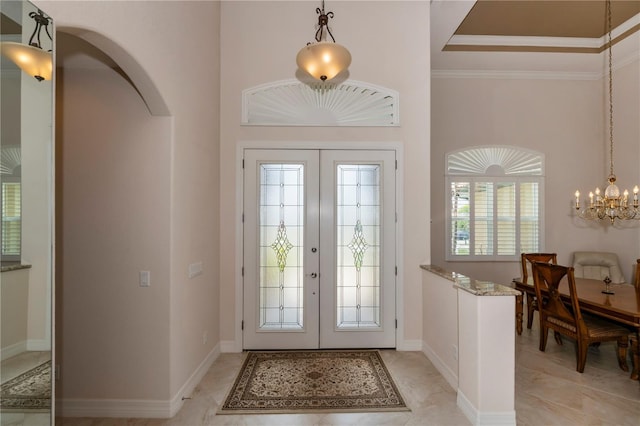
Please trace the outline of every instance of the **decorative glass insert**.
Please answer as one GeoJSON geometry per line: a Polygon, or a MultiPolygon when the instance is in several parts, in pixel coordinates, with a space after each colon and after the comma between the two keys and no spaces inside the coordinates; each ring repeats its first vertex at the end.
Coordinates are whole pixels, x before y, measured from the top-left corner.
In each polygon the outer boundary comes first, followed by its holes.
{"type": "Polygon", "coordinates": [[[259,258],[260,271],[259,312],[259,328],[263,330],[301,330],[303,326],[303,246],[304,224],[304,164],[260,164],[259,235],[260,243],[259,258]]]}
{"type": "Polygon", "coordinates": [[[379,328],[381,324],[380,290],[381,216],[381,167],[377,165],[355,164],[337,165],[336,208],[337,263],[336,280],[337,303],[336,310],[336,326],[340,329],[363,328],[379,328]]]}

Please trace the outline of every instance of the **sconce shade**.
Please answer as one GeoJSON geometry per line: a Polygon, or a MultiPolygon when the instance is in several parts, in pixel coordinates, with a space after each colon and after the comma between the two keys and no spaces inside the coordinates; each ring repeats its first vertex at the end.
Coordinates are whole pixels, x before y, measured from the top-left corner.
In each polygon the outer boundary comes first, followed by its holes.
{"type": "Polygon", "coordinates": [[[38,47],[28,45],[22,43],[5,41],[0,43],[0,52],[15,63],[21,69],[26,73],[34,77],[39,80],[51,80],[53,67],[52,62],[52,54],[38,47]]]}
{"type": "Polygon", "coordinates": [[[342,71],[348,68],[351,62],[351,55],[347,49],[341,45],[334,42],[330,42],[322,41],[323,42],[311,43],[302,48],[298,53],[296,59],[298,67],[304,70],[314,77],[323,81],[332,79],[342,71]]]}

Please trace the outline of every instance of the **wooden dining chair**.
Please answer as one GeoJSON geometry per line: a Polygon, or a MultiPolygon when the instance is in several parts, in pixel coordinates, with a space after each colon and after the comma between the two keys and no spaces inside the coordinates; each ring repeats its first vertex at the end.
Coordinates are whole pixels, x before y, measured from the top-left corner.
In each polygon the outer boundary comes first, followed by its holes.
{"type": "MultiPolygon", "coordinates": [[[[531,270],[531,263],[535,261],[557,264],[557,253],[522,253],[521,256],[522,278],[522,283],[527,284],[529,279],[529,273],[531,270]]],[[[534,312],[538,309],[536,296],[530,293],[527,293],[527,328],[530,329],[532,328],[534,312]]]]}
{"type": "Polygon", "coordinates": [[[535,291],[539,302],[540,333],[539,350],[545,351],[549,328],[576,341],[577,371],[582,373],[585,367],[587,354],[589,345],[600,342],[611,341],[617,341],[617,355],[620,368],[624,371],[629,371],[626,359],[629,342],[629,330],[611,321],[590,316],[583,315],[580,309],[573,268],[564,266],[534,261],[532,267],[535,291]],[[561,281],[566,276],[569,288],[570,304],[565,304],[560,295],[558,288],[561,281]]]}
{"type": "Polygon", "coordinates": [[[640,259],[637,259],[637,261],[635,271],[634,286],[638,289],[640,289],[640,259]]]}

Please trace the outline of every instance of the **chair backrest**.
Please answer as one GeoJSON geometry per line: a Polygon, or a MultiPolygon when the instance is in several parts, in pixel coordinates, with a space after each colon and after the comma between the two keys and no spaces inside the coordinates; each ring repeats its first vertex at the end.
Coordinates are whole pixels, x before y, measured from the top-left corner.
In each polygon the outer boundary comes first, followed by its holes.
{"type": "Polygon", "coordinates": [[[637,259],[636,267],[635,269],[635,273],[634,286],[638,289],[640,289],[640,259],[637,259]]]}
{"type": "Polygon", "coordinates": [[[588,252],[574,252],[574,259],[573,266],[575,273],[575,277],[602,280],[608,276],[614,284],[624,283],[625,280],[620,268],[617,255],[615,253],[601,252],[588,252]]]}
{"type": "Polygon", "coordinates": [[[574,272],[574,268],[542,262],[536,262],[534,261],[532,265],[532,271],[534,279],[534,285],[541,315],[541,320],[548,321],[549,318],[554,318],[571,325],[574,330],[571,330],[578,336],[586,332],[586,327],[580,310],[576,288],[574,272]],[[560,283],[566,275],[567,279],[571,304],[569,308],[561,298],[558,289],[560,283]]]}
{"type": "MultiPolygon", "coordinates": [[[[535,261],[557,264],[557,253],[522,253],[521,256],[522,278],[522,283],[528,283],[531,272],[531,263],[535,261]]],[[[530,284],[533,284],[532,279],[530,284]]]]}

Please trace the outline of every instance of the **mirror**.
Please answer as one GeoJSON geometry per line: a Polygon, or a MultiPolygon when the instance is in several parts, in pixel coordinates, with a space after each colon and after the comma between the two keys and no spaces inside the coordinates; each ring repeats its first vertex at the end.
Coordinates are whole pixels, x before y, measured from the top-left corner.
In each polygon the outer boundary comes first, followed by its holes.
{"type": "Polygon", "coordinates": [[[1,255],[2,265],[0,283],[0,359],[1,392],[0,397],[0,424],[52,424],[52,339],[53,233],[53,83],[51,79],[35,78],[17,66],[14,59],[9,59],[8,47],[31,50],[53,63],[53,40],[49,37],[54,35],[53,23],[47,15],[28,1],[0,0],[0,41],[2,46],[0,81],[0,178],[2,192],[1,201],[1,255]],[[33,37],[37,24],[42,26],[38,36],[33,37]],[[31,43],[39,43],[39,47],[27,47],[31,43]]]}

